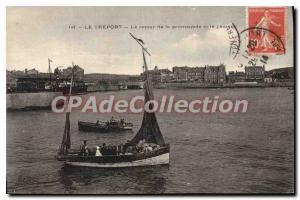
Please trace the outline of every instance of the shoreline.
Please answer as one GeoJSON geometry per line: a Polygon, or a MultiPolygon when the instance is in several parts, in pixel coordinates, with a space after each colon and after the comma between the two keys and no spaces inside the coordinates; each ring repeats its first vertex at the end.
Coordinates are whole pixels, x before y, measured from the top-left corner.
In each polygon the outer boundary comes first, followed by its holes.
{"type": "MultiPolygon", "coordinates": [[[[49,110],[51,107],[51,101],[57,94],[52,95],[46,94],[49,92],[31,93],[26,93],[6,93],[7,100],[6,111],[9,112],[19,112],[38,110],[49,110]],[[13,95],[15,98],[11,99],[13,95]]],[[[294,92],[294,85],[293,81],[288,83],[273,84],[266,84],[262,83],[253,85],[234,85],[230,84],[216,85],[203,85],[187,83],[184,84],[180,83],[164,84],[163,87],[160,85],[154,85],[154,89],[185,89],[222,89],[233,88],[231,89],[244,88],[286,88],[294,92]]],[[[88,92],[75,94],[72,95],[84,95],[94,93],[116,92],[120,92],[120,91],[124,92],[127,90],[108,90],[104,91],[103,90],[99,91],[88,92]]],[[[141,89],[128,89],[131,90],[143,90],[141,89]]]]}
{"type": "Polygon", "coordinates": [[[244,82],[242,82],[238,84],[229,83],[223,84],[213,84],[193,83],[168,83],[158,84],[154,85],[154,88],[157,89],[171,89],[177,88],[181,89],[196,88],[205,88],[209,89],[220,88],[265,88],[284,87],[293,87],[294,89],[294,82],[282,82],[262,83],[258,83],[254,84],[250,82],[251,83],[244,82]]]}

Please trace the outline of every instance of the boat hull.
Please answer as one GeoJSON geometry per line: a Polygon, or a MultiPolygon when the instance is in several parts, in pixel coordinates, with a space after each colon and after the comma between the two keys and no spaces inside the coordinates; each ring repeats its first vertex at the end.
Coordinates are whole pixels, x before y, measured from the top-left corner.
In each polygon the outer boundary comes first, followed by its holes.
{"type": "Polygon", "coordinates": [[[133,154],[110,155],[98,156],[90,155],[92,156],[83,156],[78,153],[80,152],[73,151],[69,151],[69,153],[65,155],[57,155],[56,158],[60,161],[64,161],[67,166],[87,167],[100,168],[118,168],[133,167],[146,166],[161,165],[165,165],[169,164],[169,159],[170,147],[168,143],[166,145],[155,150],[141,153],[133,154]]]}
{"type": "Polygon", "coordinates": [[[105,133],[110,132],[117,132],[128,131],[132,131],[132,127],[127,126],[121,127],[112,127],[108,126],[98,125],[95,123],[86,122],[78,121],[78,128],[80,131],[93,132],[105,133]]]}
{"type": "Polygon", "coordinates": [[[169,163],[169,153],[165,153],[157,156],[139,160],[128,162],[108,163],[103,163],[83,162],[74,162],[66,161],[65,164],[69,166],[78,167],[82,167],[101,168],[121,168],[136,167],[145,166],[164,165],[168,165],[169,163]]]}

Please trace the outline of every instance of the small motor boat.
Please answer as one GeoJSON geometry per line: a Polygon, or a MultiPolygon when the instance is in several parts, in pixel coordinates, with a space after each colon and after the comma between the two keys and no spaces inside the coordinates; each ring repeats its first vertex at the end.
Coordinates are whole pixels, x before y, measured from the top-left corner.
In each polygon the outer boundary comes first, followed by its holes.
{"type": "Polygon", "coordinates": [[[100,132],[104,132],[102,133],[109,132],[113,132],[128,131],[132,130],[133,126],[133,124],[132,123],[128,123],[123,120],[112,120],[105,122],[101,121],[97,121],[96,123],[80,121],[78,121],[78,127],[80,131],[100,132]]]}

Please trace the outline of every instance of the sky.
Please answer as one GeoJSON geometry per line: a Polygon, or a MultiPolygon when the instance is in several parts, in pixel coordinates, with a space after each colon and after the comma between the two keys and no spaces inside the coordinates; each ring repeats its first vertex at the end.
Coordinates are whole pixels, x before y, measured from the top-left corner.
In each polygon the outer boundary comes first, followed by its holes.
{"type": "MultiPolygon", "coordinates": [[[[137,43],[130,37],[129,32],[142,39],[152,56],[148,60],[150,67],[167,68],[171,69],[175,66],[188,66],[193,67],[197,66],[226,64],[226,71],[236,70],[241,71],[239,63],[247,64],[247,60],[240,55],[234,59],[229,54],[230,40],[225,28],[216,29],[218,25],[229,25],[234,23],[239,32],[247,28],[247,8],[243,7],[7,7],[6,18],[6,61],[8,70],[21,70],[34,68],[42,72],[48,72],[48,58],[52,59],[51,68],[59,66],[70,66],[72,62],[84,68],[86,73],[138,74],[142,72],[142,59],[141,50],[137,43]],[[177,28],[172,30],[172,26],[188,26],[197,25],[202,27],[197,29],[177,28]],[[102,27],[107,25],[116,25],[118,29],[95,29],[95,25],[102,27]],[[164,27],[151,29],[151,25],[156,27],[160,25],[164,27]],[[214,24],[213,28],[204,27],[214,24]],[[84,29],[91,25],[93,29],[84,29]]],[[[286,14],[286,55],[271,55],[266,66],[266,70],[283,67],[293,67],[293,31],[291,10],[289,7],[286,14]]],[[[246,46],[246,36],[241,35],[241,46],[246,46]]]]}

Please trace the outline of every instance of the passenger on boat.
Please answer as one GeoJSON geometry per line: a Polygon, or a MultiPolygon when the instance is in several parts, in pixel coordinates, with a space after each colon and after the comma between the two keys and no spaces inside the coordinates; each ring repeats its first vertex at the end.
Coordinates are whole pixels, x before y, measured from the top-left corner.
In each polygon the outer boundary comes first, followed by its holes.
{"type": "Polygon", "coordinates": [[[102,146],[100,149],[101,154],[104,155],[105,155],[106,148],[106,144],[104,142],[102,146]]]}
{"type": "Polygon", "coordinates": [[[112,151],[113,155],[117,155],[117,151],[118,147],[117,146],[113,146],[113,150],[112,151]]]}
{"type": "Polygon", "coordinates": [[[133,146],[128,146],[126,150],[125,154],[132,154],[133,152],[133,146]]]}
{"type": "Polygon", "coordinates": [[[107,147],[104,143],[103,146],[100,150],[101,154],[104,155],[117,155],[117,150],[116,146],[107,145],[107,147]]]}
{"type": "Polygon", "coordinates": [[[144,148],[143,148],[146,141],[145,139],[141,140],[140,140],[137,145],[136,147],[138,152],[142,152],[144,148]]]}
{"type": "Polygon", "coordinates": [[[85,148],[85,154],[83,155],[88,156],[89,154],[89,150],[87,146],[85,148]]]}
{"type": "Polygon", "coordinates": [[[80,147],[80,154],[83,155],[88,155],[89,151],[88,153],[87,140],[83,140],[83,143],[80,147]]]}
{"type": "Polygon", "coordinates": [[[117,153],[116,146],[113,146],[109,145],[108,148],[108,155],[117,155],[117,153]]]}
{"type": "Polygon", "coordinates": [[[138,148],[142,148],[144,143],[144,141],[142,140],[140,140],[137,145],[138,148]]]}
{"type": "Polygon", "coordinates": [[[95,156],[102,156],[102,154],[101,154],[99,146],[96,146],[96,149],[95,156]]]}
{"type": "Polygon", "coordinates": [[[123,145],[124,144],[121,144],[117,146],[117,155],[119,155],[124,154],[123,145]]]}
{"type": "Polygon", "coordinates": [[[124,151],[126,151],[128,147],[134,145],[130,140],[126,140],[128,141],[124,144],[123,150],[124,148],[124,151]]]}
{"type": "Polygon", "coordinates": [[[156,144],[153,144],[152,149],[155,150],[160,148],[160,145],[156,144]]]}
{"type": "Polygon", "coordinates": [[[114,122],[115,121],[113,115],[110,120],[110,122],[114,122]]]}
{"type": "Polygon", "coordinates": [[[99,120],[97,120],[96,124],[98,127],[99,123],[99,120]]]}
{"type": "Polygon", "coordinates": [[[148,153],[146,152],[150,152],[154,149],[148,144],[145,144],[143,148],[144,150],[144,152],[148,153]]]}
{"type": "Polygon", "coordinates": [[[120,124],[123,125],[125,124],[125,121],[122,117],[120,120],[120,124]]]}

